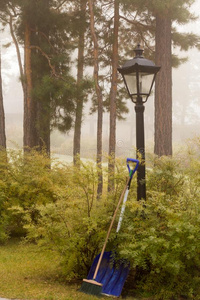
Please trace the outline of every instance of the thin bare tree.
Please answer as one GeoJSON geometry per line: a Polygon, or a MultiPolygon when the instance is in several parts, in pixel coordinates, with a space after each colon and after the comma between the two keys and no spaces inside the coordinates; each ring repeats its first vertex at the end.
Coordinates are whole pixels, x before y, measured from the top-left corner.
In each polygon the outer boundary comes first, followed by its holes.
{"type": "Polygon", "coordinates": [[[119,2],[120,1],[116,0],[114,2],[114,25],[113,36],[112,57],[112,73],[111,80],[110,101],[110,124],[109,145],[109,152],[108,173],[108,190],[110,190],[114,189],[114,181],[115,163],[116,141],[116,106],[117,88],[117,84],[118,72],[117,70],[119,57],[118,52],[118,45],[119,23],[119,2]]]}
{"type": "Polygon", "coordinates": [[[103,188],[103,184],[102,163],[102,135],[103,113],[103,98],[102,91],[101,87],[99,83],[99,50],[98,41],[95,28],[95,24],[94,9],[95,1],[93,0],[88,0],[89,5],[90,19],[90,28],[92,37],[93,45],[93,57],[94,69],[93,73],[96,93],[98,105],[98,109],[97,116],[98,114],[97,123],[97,157],[96,162],[97,160],[98,174],[98,184],[97,193],[98,197],[100,197],[102,193],[103,188]]]}

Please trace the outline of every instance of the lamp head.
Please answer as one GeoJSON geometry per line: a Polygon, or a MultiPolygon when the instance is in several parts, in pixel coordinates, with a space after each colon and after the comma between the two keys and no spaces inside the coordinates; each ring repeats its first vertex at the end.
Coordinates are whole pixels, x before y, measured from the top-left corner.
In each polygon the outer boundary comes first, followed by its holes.
{"type": "Polygon", "coordinates": [[[125,62],[123,66],[120,68],[118,68],[118,70],[122,76],[126,87],[130,97],[133,102],[137,102],[138,100],[142,98],[142,102],[146,102],[152,90],[152,89],[155,79],[157,73],[160,69],[160,67],[155,65],[155,63],[150,60],[143,57],[143,52],[144,50],[140,47],[139,43],[134,51],[136,56],[132,59],[125,62]]]}

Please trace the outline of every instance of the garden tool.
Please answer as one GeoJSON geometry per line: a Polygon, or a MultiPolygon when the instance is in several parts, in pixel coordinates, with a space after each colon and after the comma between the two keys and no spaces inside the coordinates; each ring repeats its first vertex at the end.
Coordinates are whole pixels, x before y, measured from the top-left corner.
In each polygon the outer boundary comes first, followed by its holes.
{"type": "Polygon", "coordinates": [[[129,271],[129,265],[126,260],[115,261],[113,251],[105,252],[105,251],[109,236],[117,213],[123,199],[123,202],[120,214],[116,232],[120,230],[121,225],[125,209],[125,204],[127,200],[131,182],[133,175],[136,171],[139,165],[139,161],[135,159],[127,158],[127,165],[129,173],[129,177],[121,195],[116,208],[109,228],[107,234],[102,250],[100,254],[96,256],[94,260],[88,275],[87,279],[83,279],[83,282],[80,291],[89,294],[100,296],[101,294],[111,296],[120,296],[123,287],[129,271]],[[129,165],[130,162],[136,163],[135,168],[131,169],[129,165]]]}

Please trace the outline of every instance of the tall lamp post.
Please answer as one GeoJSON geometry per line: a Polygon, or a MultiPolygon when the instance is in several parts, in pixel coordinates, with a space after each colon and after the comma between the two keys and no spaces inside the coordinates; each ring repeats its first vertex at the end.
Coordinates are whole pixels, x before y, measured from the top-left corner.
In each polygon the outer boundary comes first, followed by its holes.
{"type": "Polygon", "coordinates": [[[146,194],[145,171],[145,150],[144,127],[144,104],[147,100],[152,90],[155,79],[157,73],[160,69],[160,67],[155,65],[152,61],[144,58],[142,54],[143,54],[143,48],[142,50],[139,43],[134,51],[136,56],[133,59],[126,61],[122,67],[117,69],[122,76],[129,95],[133,103],[135,103],[136,121],[136,142],[137,158],[140,159],[140,163],[137,174],[137,200],[146,199],[146,194]]]}

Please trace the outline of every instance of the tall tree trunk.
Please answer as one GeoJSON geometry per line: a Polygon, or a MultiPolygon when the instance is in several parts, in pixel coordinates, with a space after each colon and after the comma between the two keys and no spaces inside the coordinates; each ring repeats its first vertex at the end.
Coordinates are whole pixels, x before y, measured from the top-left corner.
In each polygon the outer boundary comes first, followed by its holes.
{"type": "Polygon", "coordinates": [[[37,101],[37,129],[38,147],[39,145],[38,150],[40,151],[44,150],[50,158],[50,111],[49,104],[47,103],[43,103],[39,101],[37,101]]]}
{"type": "Polygon", "coordinates": [[[156,19],[156,64],[161,66],[161,69],[157,76],[156,80],[155,89],[155,146],[154,151],[158,156],[167,155],[172,155],[172,76],[171,41],[171,19],[165,15],[161,15],[157,14],[156,19]]]}
{"type": "Polygon", "coordinates": [[[97,157],[98,177],[98,183],[97,194],[98,198],[102,195],[103,185],[102,163],[102,134],[103,114],[103,99],[102,92],[101,88],[99,84],[99,65],[98,61],[99,57],[98,43],[94,24],[94,9],[93,11],[94,2],[93,0],[89,0],[90,20],[90,26],[91,32],[94,48],[93,54],[94,62],[94,76],[95,88],[97,97],[98,105],[98,109],[97,130],[97,157]]]}
{"type": "MultiPolygon", "coordinates": [[[[32,59],[32,81],[34,89],[40,88],[40,83],[47,74],[49,74],[49,65],[46,57],[48,57],[49,45],[45,40],[46,44],[44,46],[44,35],[48,41],[49,35],[49,26],[45,21],[44,23],[39,20],[34,24],[34,30],[32,30],[32,35],[31,42],[33,46],[32,59]],[[33,62],[38,61],[37,65],[33,62]]],[[[50,106],[51,96],[49,92],[44,95],[40,96],[34,94],[34,101],[36,109],[35,121],[36,127],[36,131],[37,147],[38,151],[45,151],[50,157],[50,106]]],[[[33,9],[39,14],[49,14],[49,0],[43,0],[42,2],[38,1],[33,2],[33,9]]]]}
{"type": "Polygon", "coordinates": [[[119,21],[119,4],[118,0],[114,0],[114,25],[113,40],[112,61],[112,78],[111,82],[110,101],[110,125],[109,146],[109,151],[108,172],[108,191],[113,190],[114,188],[114,183],[115,161],[116,139],[116,107],[117,85],[117,79],[118,71],[117,73],[118,61],[118,43],[119,21]]]}
{"type": "Polygon", "coordinates": [[[2,85],[1,68],[1,52],[0,55],[0,150],[6,149],[6,141],[5,124],[5,117],[3,101],[3,96],[2,85]]]}
{"type": "Polygon", "coordinates": [[[34,101],[32,95],[32,77],[31,56],[31,31],[27,21],[25,24],[25,28],[24,47],[25,48],[24,55],[24,69],[26,84],[24,91],[24,144],[25,150],[28,148],[32,148],[36,146],[37,146],[37,137],[35,124],[36,114],[36,109],[34,101]]]}
{"type": "Polygon", "coordinates": [[[31,51],[31,31],[27,20],[25,23],[24,34],[24,68],[23,70],[22,62],[18,42],[15,35],[13,27],[13,18],[11,14],[10,16],[9,25],[11,34],[16,50],[19,68],[24,99],[24,118],[23,123],[24,135],[23,140],[24,150],[26,151],[38,145],[37,139],[36,124],[36,104],[32,96],[32,86],[33,88],[32,80],[31,51]]]}
{"type": "MultiPolygon", "coordinates": [[[[75,126],[74,130],[74,134],[73,155],[73,161],[75,165],[80,165],[80,160],[81,140],[81,127],[82,123],[83,107],[83,101],[84,101],[83,97],[80,92],[77,96],[76,109],[75,126]]],[[[79,35],[78,52],[78,57],[77,84],[77,88],[79,92],[81,81],[83,80],[84,59],[84,45],[85,29],[81,28],[80,29],[79,35]]],[[[86,0],[80,0],[81,4],[80,6],[81,8],[81,18],[85,20],[86,8],[86,0]]]]}

